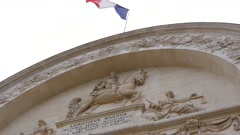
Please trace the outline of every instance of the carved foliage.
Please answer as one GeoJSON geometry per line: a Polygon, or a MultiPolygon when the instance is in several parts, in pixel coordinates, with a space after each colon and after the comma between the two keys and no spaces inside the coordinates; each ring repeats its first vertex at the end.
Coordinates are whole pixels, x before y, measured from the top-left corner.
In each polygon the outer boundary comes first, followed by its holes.
{"type": "Polygon", "coordinates": [[[39,84],[60,74],[82,65],[89,62],[96,60],[105,58],[110,56],[117,55],[122,52],[130,52],[144,49],[149,48],[180,47],[187,47],[194,48],[206,51],[209,51],[214,54],[218,50],[220,54],[224,55],[231,60],[237,64],[240,60],[240,40],[229,37],[218,37],[211,35],[196,34],[188,33],[185,34],[174,35],[164,36],[154,36],[135,40],[121,43],[110,46],[86,53],[74,58],[68,60],[62,63],[48,69],[42,72],[24,80],[18,84],[14,86],[8,91],[2,94],[8,98],[8,100],[0,102],[0,104],[6,103],[8,101],[29,89],[39,84]]]}
{"type": "MultiPolygon", "coordinates": [[[[217,133],[225,130],[231,126],[232,125],[234,130],[237,131],[239,130],[239,116],[233,116],[235,117],[230,117],[220,120],[216,122],[208,122],[200,121],[199,119],[191,117],[184,123],[184,125],[177,129],[176,132],[172,133],[171,134],[178,135],[191,135],[205,133],[217,133]],[[232,124],[233,122],[235,124],[232,124]]],[[[170,135],[170,134],[166,134],[166,135],[170,135]]]]}

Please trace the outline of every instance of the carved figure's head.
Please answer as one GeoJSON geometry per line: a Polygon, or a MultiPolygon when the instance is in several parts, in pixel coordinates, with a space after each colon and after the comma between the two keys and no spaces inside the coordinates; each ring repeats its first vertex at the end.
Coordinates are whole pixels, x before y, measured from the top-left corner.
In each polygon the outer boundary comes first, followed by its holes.
{"type": "Polygon", "coordinates": [[[116,72],[111,72],[110,75],[110,79],[116,79],[117,77],[117,76],[116,72]]]}
{"type": "Polygon", "coordinates": [[[135,81],[137,85],[141,85],[144,84],[147,74],[147,72],[142,69],[140,70],[136,73],[136,74],[134,78],[135,78],[135,81]]]}
{"type": "Polygon", "coordinates": [[[166,97],[169,98],[174,98],[175,97],[174,93],[170,90],[171,91],[167,91],[165,94],[166,97]]]}
{"type": "Polygon", "coordinates": [[[39,127],[46,125],[48,124],[43,120],[39,120],[38,123],[39,127]]]}

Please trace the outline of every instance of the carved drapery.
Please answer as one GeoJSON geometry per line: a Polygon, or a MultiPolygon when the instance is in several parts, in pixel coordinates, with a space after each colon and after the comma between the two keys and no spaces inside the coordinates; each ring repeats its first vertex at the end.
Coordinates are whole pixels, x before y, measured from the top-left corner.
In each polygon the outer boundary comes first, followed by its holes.
{"type": "MultiPolygon", "coordinates": [[[[147,134],[145,135],[186,135],[205,134],[203,135],[207,134],[211,135],[211,134],[215,133],[215,134],[225,130],[231,127],[236,131],[239,131],[239,125],[240,127],[239,120],[239,115],[235,116],[229,117],[216,121],[206,121],[208,122],[202,121],[196,118],[190,117],[188,121],[187,121],[179,128],[175,130],[175,132],[170,133],[166,133],[159,131],[154,131],[147,134]]],[[[219,135],[224,135],[220,133],[219,135]]]]}

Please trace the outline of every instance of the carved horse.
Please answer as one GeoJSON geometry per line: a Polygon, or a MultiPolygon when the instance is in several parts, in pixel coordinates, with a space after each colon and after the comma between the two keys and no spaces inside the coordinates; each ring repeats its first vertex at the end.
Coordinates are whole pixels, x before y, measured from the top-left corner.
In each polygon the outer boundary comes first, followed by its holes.
{"type": "Polygon", "coordinates": [[[124,100],[125,98],[126,102],[124,105],[128,102],[129,99],[132,102],[136,101],[141,95],[141,92],[134,90],[136,86],[141,85],[143,85],[145,81],[147,72],[146,72],[142,69],[134,73],[124,80],[122,84],[120,85],[116,91],[116,92],[107,91],[95,97],[91,97],[91,96],[85,100],[81,101],[84,102],[80,104],[82,104],[78,111],[76,113],[75,117],[79,116],[81,114],[87,110],[88,110],[88,113],[90,113],[95,109],[102,104],[105,104],[123,100],[124,100]]]}

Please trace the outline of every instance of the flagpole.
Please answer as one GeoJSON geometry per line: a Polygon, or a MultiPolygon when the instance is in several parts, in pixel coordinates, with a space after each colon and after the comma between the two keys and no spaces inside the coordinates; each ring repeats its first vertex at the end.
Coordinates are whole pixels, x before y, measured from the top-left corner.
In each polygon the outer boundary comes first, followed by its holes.
{"type": "Polygon", "coordinates": [[[125,24],[124,31],[122,32],[125,32],[128,20],[128,18],[130,10],[129,9],[127,16],[125,24]]]}

